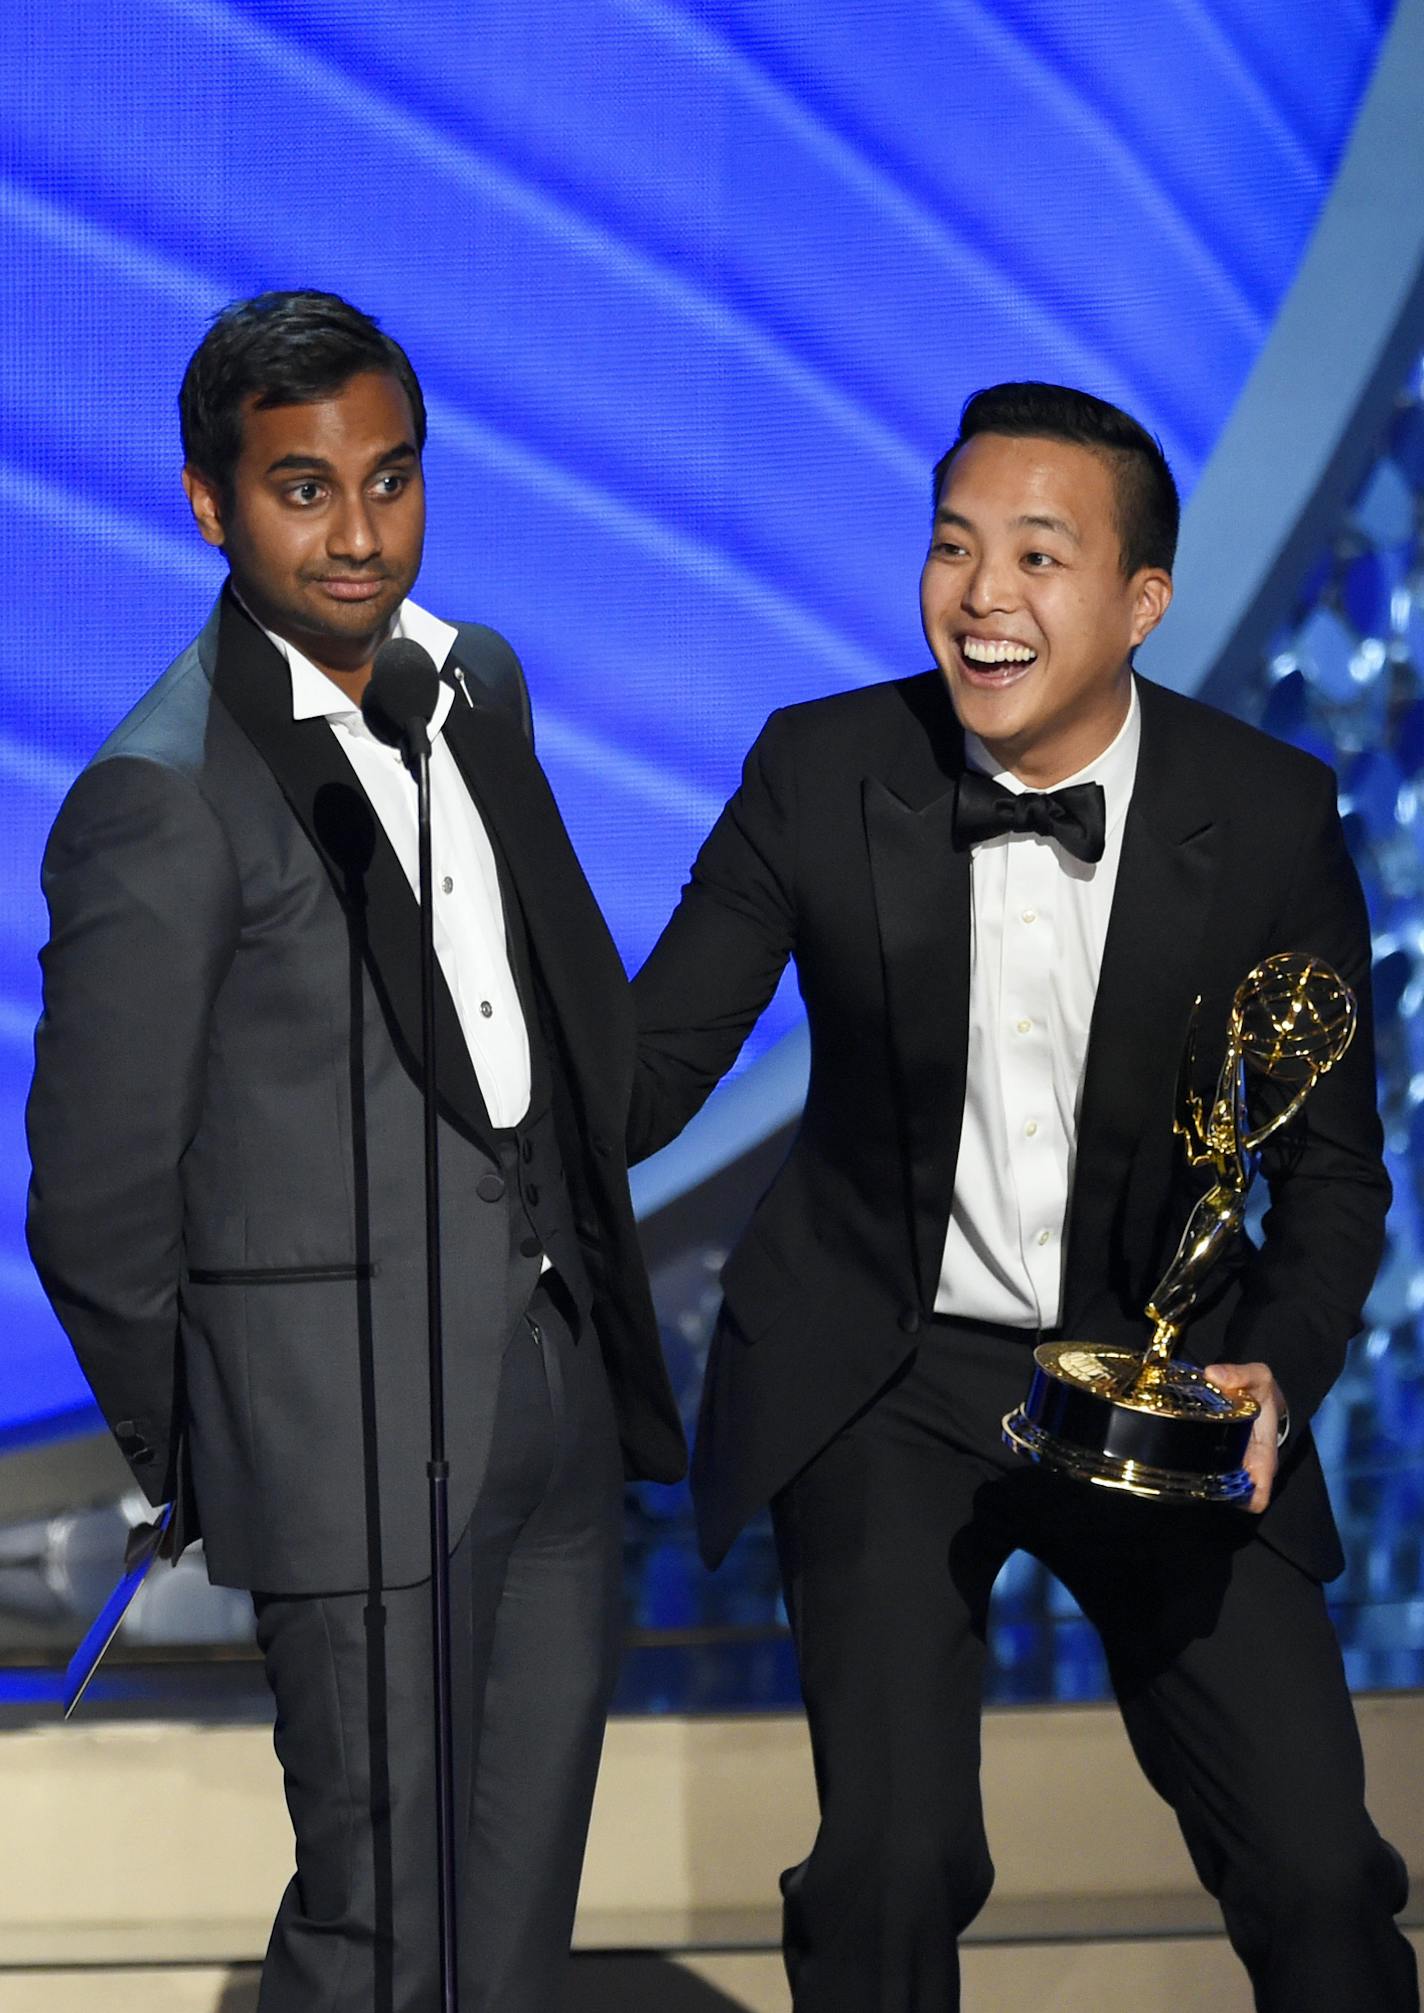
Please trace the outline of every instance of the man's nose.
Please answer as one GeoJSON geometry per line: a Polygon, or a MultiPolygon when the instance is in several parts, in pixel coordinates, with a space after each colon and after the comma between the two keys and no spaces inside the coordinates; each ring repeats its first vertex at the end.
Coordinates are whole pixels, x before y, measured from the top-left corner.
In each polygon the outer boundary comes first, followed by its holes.
{"type": "Polygon", "coordinates": [[[1012,602],[1012,580],[1005,565],[989,555],[981,555],[968,572],[962,592],[962,606],[967,614],[984,615],[993,612],[1002,612],[1012,602]]]}
{"type": "Polygon", "coordinates": [[[328,550],[331,556],[363,561],[380,554],[381,546],[378,522],[367,498],[363,495],[344,498],[329,520],[328,537],[328,550]]]}

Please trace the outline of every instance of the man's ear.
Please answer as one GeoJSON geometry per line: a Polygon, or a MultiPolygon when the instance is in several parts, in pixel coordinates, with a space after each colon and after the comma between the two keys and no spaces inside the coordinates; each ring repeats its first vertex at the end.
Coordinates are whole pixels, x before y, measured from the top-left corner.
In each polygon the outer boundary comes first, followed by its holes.
{"type": "Polygon", "coordinates": [[[1134,584],[1134,604],[1131,643],[1134,648],[1153,632],[1166,613],[1173,596],[1173,583],[1170,575],[1160,568],[1145,568],[1138,575],[1134,584]]]}
{"type": "Polygon", "coordinates": [[[182,481],[195,521],[204,540],[214,547],[222,548],[224,541],[220,496],[216,482],[189,463],[183,468],[182,481]]]}

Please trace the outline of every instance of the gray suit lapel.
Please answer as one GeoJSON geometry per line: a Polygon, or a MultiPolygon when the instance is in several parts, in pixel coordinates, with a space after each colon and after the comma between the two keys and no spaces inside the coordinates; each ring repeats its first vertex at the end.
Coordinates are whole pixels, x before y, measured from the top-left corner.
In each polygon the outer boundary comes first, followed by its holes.
{"type": "MultiPolygon", "coordinates": [[[[422,1050],[420,1002],[419,907],[394,850],[325,721],[292,719],[289,676],[280,656],[226,589],[220,602],[213,674],[216,695],[256,747],[330,874],[386,1012],[387,1021],[407,1068],[419,1079],[422,1050]]],[[[436,965],[436,1060],[440,1099],[448,1115],[492,1151],[492,1129],[452,997],[436,965]]]]}
{"type": "Polygon", "coordinates": [[[530,966],[536,990],[547,1005],[549,1032],[556,1029],[581,1091],[620,1110],[632,1064],[633,1034],[631,997],[620,958],[570,841],[548,783],[516,719],[505,708],[460,704],[450,710],[445,735],[471,794],[483,814],[505,873],[508,897],[517,904],[527,932],[530,966]]]}

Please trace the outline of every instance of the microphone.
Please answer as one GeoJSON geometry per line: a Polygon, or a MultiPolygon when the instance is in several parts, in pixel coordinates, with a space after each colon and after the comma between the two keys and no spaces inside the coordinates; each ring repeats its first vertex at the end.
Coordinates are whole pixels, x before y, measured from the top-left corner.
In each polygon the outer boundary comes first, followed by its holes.
{"type": "Polygon", "coordinates": [[[376,653],[369,681],[361,701],[362,713],[373,734],[385,744],[399,748],[409,761],[429,749],[428,730],[439,696],[439,677],[431,655],[417,642],[396,637],[384,643],[376,653]]]}

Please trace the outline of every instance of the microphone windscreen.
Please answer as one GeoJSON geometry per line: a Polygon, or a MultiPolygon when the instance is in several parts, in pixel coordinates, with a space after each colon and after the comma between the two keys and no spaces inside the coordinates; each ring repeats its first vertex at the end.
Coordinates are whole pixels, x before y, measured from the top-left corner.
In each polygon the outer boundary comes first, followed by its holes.
{"type": "Polygon", "coordinates": [[[361,701],[363,715],[372,732],[388,745],[401,746],[413,721],[428,725],[433,716],[439,693],[439,677],[432,657],[420,644],[410,639],[396,638],[386,642],[377,650],[369,681],[361,701]]]}

